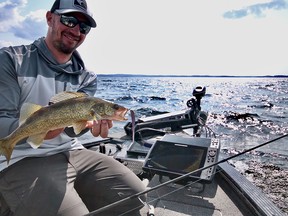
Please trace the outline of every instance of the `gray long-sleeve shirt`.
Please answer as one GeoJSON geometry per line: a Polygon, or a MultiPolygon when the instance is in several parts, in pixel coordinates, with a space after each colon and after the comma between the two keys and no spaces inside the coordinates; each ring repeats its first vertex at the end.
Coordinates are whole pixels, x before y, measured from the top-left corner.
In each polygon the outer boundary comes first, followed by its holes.
{"type": "MultiPolygon", "coordinates": [[[[59,64],[49,51],[45,43],[44,38],[41,38],[26,46],[17,46],[0,49],[0,138],[7,136],[18,127],[18,121],[20,113],[20,109],[23,104],[27,102],[44,106],[48,105],[50,98],[56,94],[63,91],[81,91],[93,96],[96,91],[96,76],[94,73],[87,71],[81,58],[77,51],[74,52],[71,60],[64,64],[59,64]]],[[[66,150],[84,148],[76,138],[72,138],[63,133],[54,139],[44,141],[38,149],[32,149],[30,145],[25,142],[16,145],[12,154],[10,165],[26,157],[38,157],[50,155],[66,150]]],[[[7,163],[4,156],[0,156],[0,171],[7,167],[7,163]]]]}

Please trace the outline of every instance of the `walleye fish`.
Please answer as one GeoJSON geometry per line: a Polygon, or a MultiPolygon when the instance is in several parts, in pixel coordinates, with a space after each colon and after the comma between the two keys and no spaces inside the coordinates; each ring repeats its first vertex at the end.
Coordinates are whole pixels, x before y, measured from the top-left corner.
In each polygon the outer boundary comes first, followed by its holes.
{"type": "Polygon", "coordinates": [[[93,120],[95,121],[103,119],[121,121],[126,120],[125,115],[129,109],[119,105],[99,98],[87,96],[85,93],[73,92],[62,92],[51,98],[50,103],[51,105],[43,107],[39,105],[28,103],[24,103],[20,111],[19,127],[9,135],[7,137],[0,139],[0,155],[4,155],[6,157],[7,163],[9,163],[13,149],[17,143],[27,137],[27,142],[34,148],[38,148],[43,141],[47,133],[51,130],[72,126],[74,130],[75,134],[79,134],[86,126],[87,121],[93,120]]]}

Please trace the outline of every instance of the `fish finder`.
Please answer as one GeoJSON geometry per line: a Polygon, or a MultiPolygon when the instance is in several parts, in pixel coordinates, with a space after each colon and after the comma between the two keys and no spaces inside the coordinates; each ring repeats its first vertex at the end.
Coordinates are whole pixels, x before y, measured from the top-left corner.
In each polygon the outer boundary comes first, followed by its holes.
{"type": "MultiPolygon", "coordinates": [[[[189,173],[201,168],[211,165],[217,162],[220,150],[220,143],[218,139],[214,138],[186,137],[182,137],[175,135],[166,135],[160,140],[156,141],[148,153],[143,166],[143,170],[150,175],[158,174],[160,176],[167,176],[171,178],[177,177],[181,175],[189,173]]],[[[189,176],[189,180],[197,180],[207,182],[211,182],[215,173],[216,167],[213,166],[209,168],[194,173],[189,176]]]]}

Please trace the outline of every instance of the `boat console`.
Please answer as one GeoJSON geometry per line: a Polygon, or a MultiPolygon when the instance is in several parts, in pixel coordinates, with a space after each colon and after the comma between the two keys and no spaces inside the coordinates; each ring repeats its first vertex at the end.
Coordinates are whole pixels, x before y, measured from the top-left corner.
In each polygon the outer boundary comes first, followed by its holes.
{"type": "Polygon", "coordinates": [[[202,97],[206,94],[206,88],[198,86],[193,91],[193,97],[187,101],[186,105],[188,109],[179,111],[162,114],[143,118],[139,118],[135,123],[134,129],[131,121],[123,128],[128,136],[132,136],[134,130],[135,139],[142,139],[143,137],[159,135],[163,135],[168,132],[175,132],[183,130],[189,128],[193,128],[193,132],[194,136],[201,136],[201,129],[205,124],[207,119],[208,113],[201,111],[201,101],[202,97]]]}
{"type": "Polygon", "coordinates": [[[134,166],[140,162],[145,176],[150,176],[159,175],[160,177],[165,176],[172,178],[192,172],[187,181],[195,180],[205,182],[211,182],[214,176],[216,168],[212,167],[197,172],[197,170],[210,165],[218,161],[218,157],[220,150],[220,143],[218,139],[201,135],[202,131],[205,126],[208,114],[201,110],[200,102],[206,91],[206,87],[196,87],[193,92],[193,97],[187,101],[188,110],[179,111],[143,118],[139,118],[134,125],[130,122],[124,127],[128,139],[123,144],[123,149],[115,155],[115,158],[120,161],[134,166]],[[134,141],[131,141],[133,136],[134,134],[134,141]]]}

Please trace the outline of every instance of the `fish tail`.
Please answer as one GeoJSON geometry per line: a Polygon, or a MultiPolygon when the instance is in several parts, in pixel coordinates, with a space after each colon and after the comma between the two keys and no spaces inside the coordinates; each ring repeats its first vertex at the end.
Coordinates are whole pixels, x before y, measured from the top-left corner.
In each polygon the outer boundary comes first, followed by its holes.
{"type": "Polygon", "coordinates": [[[7,163],[8,164],[9,164],[9,160],[10,161],[13,150],[14,145],[11,145],[8,141],[8,140],[4,138],[5,139],[0,139],[0,155],[4,155],[6,157],[7,163]]]}

